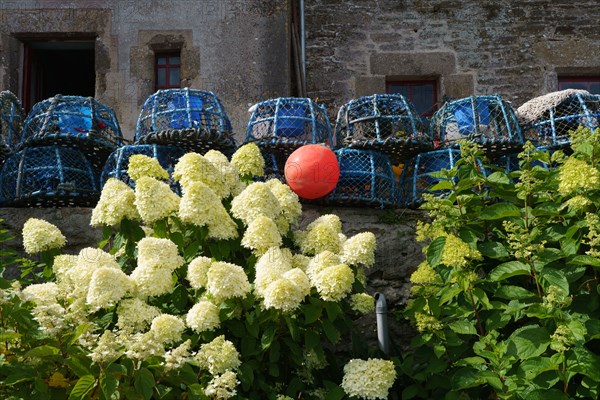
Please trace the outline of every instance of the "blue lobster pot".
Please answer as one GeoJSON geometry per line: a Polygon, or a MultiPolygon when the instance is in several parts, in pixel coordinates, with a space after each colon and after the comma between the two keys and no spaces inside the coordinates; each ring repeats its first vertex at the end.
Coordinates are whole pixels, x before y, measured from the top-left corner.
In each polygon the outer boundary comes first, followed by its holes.
{"type": "Polygon", "coordinates": [[[403,163],[416,154],[433,149],[433,141],[425,122],[420,116],[412,103],[400,94],[376,94],[369,96],[365,96],[352,100],[341,107],[338,113],[335,132],[337,146],[344,147],[375,150],[386,154],[393,164],[403,163]]]}
{"type": "Polygon", "coordinates": [[[4,206],[23,207],[33,207],[94,206],[99,198],[100,193],[94,169],[82,152],[74,148],[55,145],[51,146],[28,147],[10,156],[0,170],[0,204],[4,206]]]}
{"type": "Polygon", "coordinates": [[[568,147],[571,143],[569,131],[574,130],[581,126],[594,130],[600,127],[600,95],[594,95],[583,91],[565,90],[547,94],[531,100],[522,105],[517,111],[520,120],[523,127],[524,135],[527,139],[541,146],[551,149],[568,147]]]}
{"type": "Polygon", "coordinates": [[[372,150],[354,149],[345,148],[334,151],[337,157],[340,170],[340,177],[336,186],[322,201],[327,204],[335,205],[374,206],[380,207],[393,206],[395,202],[395,180],[390,160],[386,155],[372,150]]]}
{"type": "Polygon", "coordinates": [[[17,147],[20,138],[24,117],[25,119],[24,111],[17,97],[11,91],[2,91],[0,94],[0,164],[12,153],[13,149],[17,147]]]}
{"type": "Polygon", "coordinates": [[[475,96],[447,102],[435,113],[431,120],[430,129],[432,137],[439,141],[445,146],[455,146],[460,139],[466,139],[479,144],[493,157],[520,150],[523,144],[522,132],[515,113],[509,103],[496,95],[475,96]]]}
{"type": "Polygon", "coordinates": [[[96,169],[100,170],[109,154],[122,144],[122,136],[118,122],[112,109],[98,102],[91,97],[69,96],[56,95],[35,105],[25,120],[21,139],[18,148],[22,149],[33,146],[64,145],[78,148],[89,158],[96,169]]]}
{"type": "Polygon", "coordinates": [[[225,152],[235,148],[235,142],[230,121],[220,100],[212,92],[187,88],[160,90],[150,96],[143,105],[137,122],[135,140],[135,144],[153,144],[177,146],[181,147],[188,151],[193,151],[204,153],[211,149],[219,150],[225,152]]]}
{"type": "MultiPolygon", "coordinates": [[[[111,178],[118,179],[128,184],[130,187],[135,188],[135,181],[131,179],[127,172],[129,165],[129,160],[132,155],[140,154],[148,156],[158,160],[159,164],[168,172],[171,177],[175,166],[181,156],[185,155],[185,150],[179,147],[151,144],[147,145],[128,145],[120,148],[110,154],[104,167],[100,179],[100,187],[103,187],[107,180],[111,178]]],[[[181,193],[180,186],[171,178],[169,183],[173,191],[179,194],[181,193]]]]}

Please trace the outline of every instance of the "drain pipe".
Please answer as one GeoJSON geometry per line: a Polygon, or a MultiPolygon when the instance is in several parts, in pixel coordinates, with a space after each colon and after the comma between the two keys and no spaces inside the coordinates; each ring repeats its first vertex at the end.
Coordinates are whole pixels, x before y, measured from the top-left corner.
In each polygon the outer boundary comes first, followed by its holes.
{"type": "Polygon", "coordinates": [[[299,0],[300,21],[300,52],[301,66],[302,84],[301,93],[302,91],[302,96],[306,96],[306,53],[305,30],[305,13],[304,0],[299,0]]]}
{"type": "Polygon", "coordinates": [[[383,293],[376,292],[374,297],[376,304],[375,308],[376,314],[377,330],[379,348],[386,356],[389,352],[389,343],[388,322],[387,318],[388,310],[386,301],[383,293]]]}

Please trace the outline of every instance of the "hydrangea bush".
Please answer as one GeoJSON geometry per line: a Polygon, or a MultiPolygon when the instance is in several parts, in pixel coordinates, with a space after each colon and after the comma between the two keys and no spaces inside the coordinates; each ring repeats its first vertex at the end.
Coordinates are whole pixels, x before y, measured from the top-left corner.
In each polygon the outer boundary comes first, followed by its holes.
{"type": "Polygon", "coordinates": [[[429,197],[424,205],[431,219],[418,225],[417,238],[426,242],[426,259],[411,276],[412,295],[404,314],[419,332],[403,355],[401,380],[405,383],[401,398],[490,399],[547,399],[598,398],[600,394],[600,224],[600,132],[581,128],[572,133],[572,147],[568,156],[562,151],[551,152],[536,150],[529,142],[519,156],[520,170],[508,173],[500,169],[484,177],[477,161],[483,159],[481,150],[472,144],[462,142],[462,157],[454,169],[438,174],[445,180],[437,184],[437,189],[452,190],[447,198],[429,197]]]}
{"type": "Polygon", "coordinates": [[[57,228],[41,220],[28,220],[22,234],[27,253],[44,255],[48,279],[21,287],[1,280],[0,323],[1,328],[0,397],[10,399],[332,399],[343,399],[346,395],[367,399],[385,399],[396,377],[393,362],[375,358],[376,350],[365,347],[363,338],[353,329],[352,318],[373,311],[374,299],[365,292],[365,269],[374,265],[375,236],[367,231],[346,239],[338,216],[325,214],[300,231],[296,226],[302,210],[297,196],[281,181],[253,182],[250,176],[261,173],[264,163],[256,145],[243,146],[229,161],[223,154],[212,150],[204,155],[190,153],[180,158],[172,177],[182,186],[181,198],[167,184],[168,174],[151,158],[137,155],[129,165],[129,176],[136,180],[135,190],[115,179],[108,180],[91,218],[91,225],[104,227],[104,238],[97,248],[85,248],[75,255],[58,254],[66,239],[57,228]]]}

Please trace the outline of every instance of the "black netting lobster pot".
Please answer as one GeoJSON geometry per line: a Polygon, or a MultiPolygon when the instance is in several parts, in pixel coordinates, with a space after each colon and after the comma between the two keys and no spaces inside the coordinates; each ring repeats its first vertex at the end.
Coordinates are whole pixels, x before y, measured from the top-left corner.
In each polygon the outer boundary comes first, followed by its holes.
{"type": "Polygon", "coordinates": [[[83,152],[98,171],[102,168],[107,157],[112,151],[122,144],[122,136],[118,122],[112,109],[90,97],[56,95],[35,105],[25,120],[19,149],[35,146],[44,146],[57,144],[77,148],[83,152]]]}
{"type": "Polygon", "coordinates": [[[181,147],[188,151],[193,151],[203,154],[209,150],[214,149],[225,153],[235,148],[236,146],[232,131],[231,123],[221,102],[213,92],[186,88],[160,90],[150,96],[144,103],[137,123],[135,139],[135,144],[152,144],[169,145],[181,147]]]}
{"type": "Polygon", "coordinates": [[[2,91],[0,94],[0,164],[12,153],[12,149],[16,148],[20,140],[23,122],[24,118],[25,118],[24,111],[17,97],[11,91],[2,91]]]}
{"type": "Polygon", "coordinates": [[[337,184],[331,193],[322,199],[323,203],[337,205],[362,205],[382,207],[394,205],[395,181],[390,160],[385,154],[373,150],[353,149],[346,148],[335,150],[340,170],[340,176],[337,184]]]}
{"type": "Polygon", "coordinates": [[[338,112],[335,130],[337,146],[375,150],[387,154],[393,164],[402,163],[416,154],[433,149],[433,141],[428,128],[411,103],[403,96],[399,94],[376,94],[355,99],[342,106],[338,112]]]}
{"type": "Polygon", "coordinates": [[[466,139],[482,145],[491,157],[518,151],[522,148],[523,140],[521,129],[514,111],[508,102],[495,95],[475,96],[447,102],[436,112],[432,118],[430,127],[432,136],[446,146],[453,146],[461,139],[466,139]]]}
{"type": "Polygon", "coordinates": [[[581,126],[594,130],[600,127],[600,95],[594,95],[582,90],[569,89],[561,91],[554,92],[533,99],[523,104],[517,111],[523,130],[525,139],[529,140],[540,145],[555,148],[564,147],[570,144],[569,131],[574,130],[581,126]]]}
{"type": "MultiPolygon", "coordinates": [[[[397,196],[397,204],[403,207],[416,208],[423,202],[422,196],[426,193],[431,193],[439,197],[447,196],[449,192],[445,190],[440,190],[432,191],[430,188],[444,179],[433,176],[436,172],[440,172],[444,169],[448,170],[452,169],[460,158],[462,152],[458,149],[448,148],[447,148],[419,154],[405,164],[401,173],[397,196]]],[[[486,174],[483,165],[480,164],[481,171],[486,174]]]]}
{"type": "Polygon", "coordinates": [[[94,206],[99,198],[100,193],[93,167],[83,153],[77,149],[63,146],[54,145],[50,146],[27,147],[9,157],[4,164],[0,172],[0,204],[5,206],[24,207],[31,207],[94,206]]]}
{"type": "MultiPolygon", "coordinates": [[[[139,154],[148,156],[158,160],[159,164],[168,172],[171,177],[175,166],[181,156],[185,155],[185,151],[182,147],[150,144],[145,145],[129,145],[121,147],[110,154],[102,171],[100,179],[100,187],[103,187],[108,179],[113,178],[120,180],[128,184],[130,187],[135,188],[135,181],[131,179],[127,172],[129,165],[129,160],[131,156],[139,154]]],[[[180,186],[170,178],[169,183],[174,192],[181,194],[180,186]]]]}

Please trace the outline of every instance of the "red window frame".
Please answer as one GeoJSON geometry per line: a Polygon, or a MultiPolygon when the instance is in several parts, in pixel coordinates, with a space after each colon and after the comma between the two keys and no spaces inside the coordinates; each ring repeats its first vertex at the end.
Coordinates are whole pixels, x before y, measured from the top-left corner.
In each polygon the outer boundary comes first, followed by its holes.
{"type": "Polygon", "coordinates": [[[431,86],[432,90],[431,104],[432,104],[431,108],[425,112],[421,113],[421,116],[430,117],[434,114],[437,109],[438,95],[437,80],[391,80],[386,82],[386,93],[390,94],[395,93],[400,93],[397,91],[393,91],[393,86],[406,86],[408,90],[408,100],[412,102],[414,101],[414,91],[420,86],[427,85],[431,86]]]}
{"type": "Polygon", "coordinates": [[[170,51],[168,52],[163,52],[155,53],[155,90],[163,89],[176,88],[181,88],[181,75],[178,82],[174,83],[170,82],[170,71],[173,69],[178,69],[181,74],[181,56],[179,51],[170,51]],[[165,70],[165,85],[159,85],[158,80],[158,76],[159,70],[165,70]],[[165,64],[159,64],[159,58],[164,57],[166,58],[165,64]],[[173,57],[179,58],[179,63],[171,63],[173,57]]]}
{"type": "Polygon", "coordinates": [[[600,94],[599,92],[593,92],[591,89],[591,84],[600,84],[600,76],[558,76],[558,89],[561,90],[572,88],[568,84],[575,83],[579,84],[583,84],[587,87],[583,90],[586,90],[593,94],[600,94]]]}

